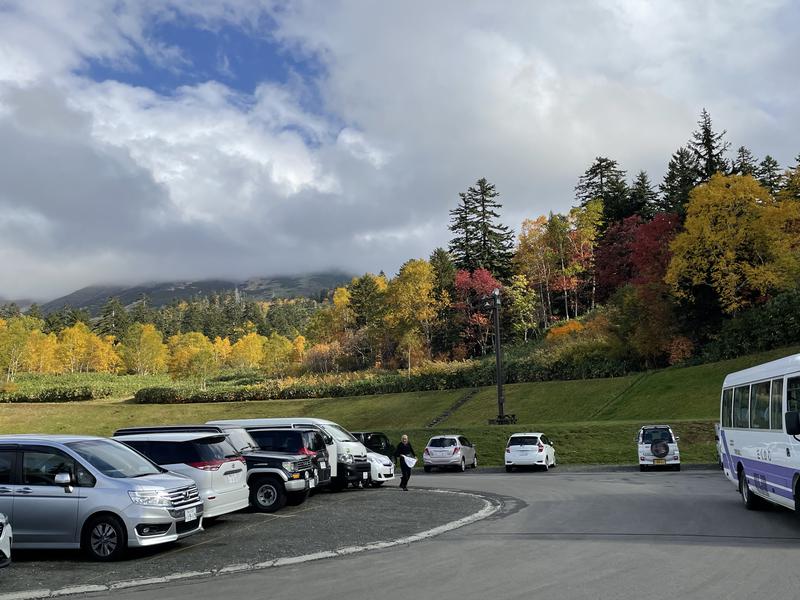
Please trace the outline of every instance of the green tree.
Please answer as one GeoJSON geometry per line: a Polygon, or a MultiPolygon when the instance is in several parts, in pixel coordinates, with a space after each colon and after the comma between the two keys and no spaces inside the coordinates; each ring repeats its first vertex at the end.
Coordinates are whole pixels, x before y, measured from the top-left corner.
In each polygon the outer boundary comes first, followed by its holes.
{"type": "Polygon", "coordinates": [[[692,300],[702,296],[703,288],[712,290],[723,312],[733,314],[770,294],[795,288],[800,274],[796,235],[791,229],[800,215],[800,205],[792,202],[776,202],[756,180],[749,176],[730,176],[714,175],[707,184],[698,187],[692,193],[683,232],[677,235],[671,245],[673,255],[668,267],[665,280],[679,299],[692,300]]]}
{"type": "Polygon", "coordinates": [[[726,173],[728,169],[728,163],[724,156],[731,143],[724,141],[725,131],[714,133],[711,117],[708,111],[704,107],[697,123],[698,128],[692,135],[692,140],[688,143],[698,163],[702,180],[707,180],[717,173],[726,173]]]}
{"type": "Polygon", "coordinates": [[[626,172],[619,168],[617,161],[604,157],[597,157],[593,163],[580,178],[575,188],[576,198],[581,206],[586,206],[591,200],[598,200],[602,202],[603,210],[603,219],[605,226],[622,219],[632,214],[629,189],[625,180],[626,172]]]}
{"type": "Polygon", "coordinates": [[[127,331],[131,323],[131,319],[126,310],[118,298],[114,297],[108,299],[101,310],[100,316],[94,328],[97,333],[104,336],[112,336],[118,339],[122,337],[127,331]]]}
{"type": "Polygon", "coordinates": [[[757,162],[751,151],[742,145],[737,151],[737,153],[731,164],[731,174],[736,175],[745,175],[756,176],[758,167],[757,162]]]}
{"type": "Polygon", "coordinates": [[[766,155],[759,165],[756,174],[759,183],[768,190],[771,195],[775,195],[781,187],[782,181],[782,175],[779,163],[771,155],[766,155]]]}
{"type": "Polygon", "coordinates": [[[530,335],[536,331],[538,320],[538,305],[536,292],[529,286],[526,276],[518,273],[512,277],[511,284],[504,289],[505,295],[510,305],[508,309],[511,317],[512,329],[517,336],[527,343],[530,335]]]}
{"type": "Polygon", "coordinates": [[[477,181],[475,186],[468,188],[467,196],[471,198],[475,211],[474,220],[477,237],[476,252],[476,267],[486,269],[501,279],[509,276],[511,272],[511,260],[513,256],[513,234],[508,227],[498,222],[501,205],[496,199],[499,195],[494,185],[489,183],[484,177],[477,181]]]}
{"type": "Polygon", "coordinates": [[[638,173],[631,186],[629,194],[629,206],[630,214],[625,214],[623,218],[633,215],[638,215],[646,219],[652,218],[656,210],[657,200],[657,194],[653,187],[646,171],[643,170],[638,173]]]}
{"type": "Polygon", "coordinates": [[[656,208],[658,212],[679,214],[682,218],[685,213],[690,193],[698,183],[700,179],[700,173],[698,163],[692,151],[687,148],[680,148],[672,155],[663,181],[659,187],[661,194],[656,203],[656,208]]]}
{"type": "Polygon", "coordinates": [[[474,219],[475,210],[474,199],[466,193],[459,193],[459,205],[450,211],[451,220],[449,228],[453,235],[449,247],[455,263],[460,269],[471,271],[477,268],[477,234],[474,219]]]}

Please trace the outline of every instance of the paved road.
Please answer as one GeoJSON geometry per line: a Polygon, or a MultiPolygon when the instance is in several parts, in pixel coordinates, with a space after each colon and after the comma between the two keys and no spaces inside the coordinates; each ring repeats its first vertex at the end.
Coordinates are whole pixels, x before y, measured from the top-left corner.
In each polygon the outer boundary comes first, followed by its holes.
{"type": "Polygon", "coordinates": [[[119,600],[233,598],[363,598],[377,596],[384,600],[417,598],[500,599],[524,598],[640,600],[654,598],[796,598],[800,582],[796,567],[800,559],[800,521],[790,512],[778,509],[761,512],[745,511],[734,488],[717,472],[649,473],[560,473],[556,470],[549,473],[479,474],[447,474],[415,477],[412,484],[500,493],[507,497],[503,511],[484,521],[409,546],[238,575],[114,594],[119,600]]]}

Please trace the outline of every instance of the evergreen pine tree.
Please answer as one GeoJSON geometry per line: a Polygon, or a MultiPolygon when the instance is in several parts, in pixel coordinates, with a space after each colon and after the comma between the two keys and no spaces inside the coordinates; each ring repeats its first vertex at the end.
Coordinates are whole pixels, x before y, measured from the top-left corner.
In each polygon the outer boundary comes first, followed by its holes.
{"type": "Polygon", "coordinates": [[[731,173],[735,175],[746,175],[755,176],[758,166],[755,158],[748,148],[742,146],[737,150],[737,154],[731,165],[731,173]]]}
{"type": "Polygon", "coordinates": [[[728,165],[724,155],[731,144],[723,139],[726,133],[724,129],[720,134],[713,131],[712,122],[709,112],[703,107],[700,118],[697,122],[699,129],[693,132],[689,145],[698,163],[702,179],[707,180],[718,172],[727,173],[728,165]]]}
{"type": "Polygon", "coordinates": [[[465,193],[459,193],[459,205],[454,209],[450,211],[451,221],[449,228],[454,235],[450,242],[449,246],[454,262],[459,269],[473,271],[476,267],[475,257],[477,242],[477,237],[475,229],[474,217],[475,209],[472,198],[465,193]]]}
{"type": "Polygon", "coordinates": [[[615,221],[620,220],[629,213],[629,191],[625,179],[626,172],[619,168],[617,161],[604,157],[598,157],[579,179],[575,189],[576,198],[584,208],[588,202],[595,199],[601,200],[603,204],[603,222],[607,225],[615,221]]]}
{"type": "Polygon", "coordinates": [[[95,328],[98,333],[104,336],[113,336],[119,340],[127,331],[131,323],[130,318],[125,308],[117,297],[113,298],[109,298],[101,310],[100,316],[95,328]]]}
{"type": "Polygon", "coordinates": [[[429,261],[434,269],[437,293],[441,293],[442,291],[446,291],[453,297],[456,269],[449,253],[444,248],[436,248],[431,255],[429,261]]]}
{"type": "Polygon", "coordinates": [[[501,205],[496,199],[499,195],[494,185],[489,183],[484,177],[477,181],[475,186],[468,188],[467,196],[474,211],[474,215],[472,221],[476,235],[475,256],[475,263],[477,268],[484,268],[500,279],[505,279],[511,275],[511,262],[513,255],[513,234],[508,227],[498,222],[501,205]]]}
{"type": "Polygon", "coordinates": [[[26,315],[38,319],[43,319],[43,315],[40,306],[35,302],[30,305],[26,312],[26,315]]]}
{"type": "Polygon", "coordinates": [[[637,215],[649,220],[656,211],[656,207],[658,196],[651,183],[648,174],[643,169],[637,175],[630,189],[628,206],[629,205],[630,214],[625,214],[623,218],[630,216],[637,215]]]}
{"type": "Polygon", "coordinates": [[[130,316],[132,323],[148,324],[154,322],[155,318],[149,297],[145,294],[142,294],[137,302],[133,306],[130,312],[130,316]]]}
{"type": "Polygon", "coordinates": [[[658,212],[675,213],[684,216],[690,191],[700,182],[700,174],[696,158],[690,149],[682,147],[673,154],[669,162],[667,172],[659,188],[662,195],[657,200],[656,207],[658,212]]]}
{"type": "Polygon", "coordinates": [[[761,185],[768,189],[771,195],[775,195],[780,188],[782,183],[782,176],[779,163],[770,155],[766,155],[759,165],[756,174],[757,178],[761,185]]]}

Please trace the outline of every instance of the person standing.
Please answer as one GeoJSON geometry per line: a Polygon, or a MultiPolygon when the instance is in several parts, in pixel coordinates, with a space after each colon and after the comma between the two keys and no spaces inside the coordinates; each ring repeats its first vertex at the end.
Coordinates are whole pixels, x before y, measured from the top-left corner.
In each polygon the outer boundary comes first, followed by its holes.
{"type": "Polygon", "coordinates": [[[407,492],[407,485],[411,475],[411,467],[406,462],[405,457],[417,457],[410,443],[407,435],[403,434],[400,442],[396,448],[394,455],[396,464],[398,457],[400,458],[400,464],[402,475],[401,477],[400,488],[407,492]]]}

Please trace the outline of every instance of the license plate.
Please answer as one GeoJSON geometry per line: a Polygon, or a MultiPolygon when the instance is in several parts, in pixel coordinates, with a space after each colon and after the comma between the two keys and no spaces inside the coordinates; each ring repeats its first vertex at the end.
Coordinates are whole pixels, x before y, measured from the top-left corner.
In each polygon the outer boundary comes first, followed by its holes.
{"type": "Polygon", "coordinates": [[[195,508],[185,509],[184,518],[185,522],[189,522],[193,521],[197,519],[197,509],[195,508]]]}
{"type": "Polygon", "coordinates": [[[321,469],[325,469],[327,466],[325,461],[320,461],[319,465],[321,469]]]}
{"type": "Polygon", "coordinates": [[[653,464],[662,465],[666,464],[666,460],[664,459],[655,459],[653,464]]]}
{"type": "Polygon", "coordinates": [[[312,478],[309,482],[309,488],[314,488],[316,484],[316,481],[313,479],[312,478]]]}
{"type": "Polygon", "coordinates": [[[362,472],[362,479],[366,480],[367,478],[368,480],[368,473],[364,472],[363,474],[362,472]]]}

